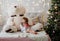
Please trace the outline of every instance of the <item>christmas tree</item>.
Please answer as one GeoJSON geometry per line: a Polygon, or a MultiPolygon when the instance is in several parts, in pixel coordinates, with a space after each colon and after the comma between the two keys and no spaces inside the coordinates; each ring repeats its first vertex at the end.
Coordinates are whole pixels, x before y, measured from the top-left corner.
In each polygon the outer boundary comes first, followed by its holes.
{"type": "Polygon", "coordinates": [[[49,10],[50,14],[49,14],[47,27],[46,31],[49,35],[52,41],[60,41],[60,0],[51,0],[51,8],[49,10]]]}

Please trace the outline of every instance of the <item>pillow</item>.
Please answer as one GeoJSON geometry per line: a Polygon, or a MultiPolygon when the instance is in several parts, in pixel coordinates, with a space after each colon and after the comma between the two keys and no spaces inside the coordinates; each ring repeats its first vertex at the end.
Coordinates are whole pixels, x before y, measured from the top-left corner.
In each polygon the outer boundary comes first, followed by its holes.
{"type": "Polygon", "coordinates": [[[42,30],[43,26],[41,23],[39,23],[35,24],[35,25],[30,28],[35,31],[38,30],[42,30]]]}

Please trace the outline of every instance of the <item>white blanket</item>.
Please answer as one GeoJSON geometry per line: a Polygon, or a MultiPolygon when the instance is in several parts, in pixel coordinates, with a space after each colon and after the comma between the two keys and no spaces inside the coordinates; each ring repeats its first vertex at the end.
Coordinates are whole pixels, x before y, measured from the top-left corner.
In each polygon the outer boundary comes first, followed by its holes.
{"type": "Polygon", "coordinates": [[[0,35],[0,37],[5,37],[6,38],[11,37],[15,38],[20,37],[27,37],[32,39],[36,41],[48,41],[49,39],[48,34],[47,36],[45,31],[40,31],[42,32],[38,32],[38,34],[25,33],[18,32],[14,33],[5,33],[1,32],[0,35]]]}

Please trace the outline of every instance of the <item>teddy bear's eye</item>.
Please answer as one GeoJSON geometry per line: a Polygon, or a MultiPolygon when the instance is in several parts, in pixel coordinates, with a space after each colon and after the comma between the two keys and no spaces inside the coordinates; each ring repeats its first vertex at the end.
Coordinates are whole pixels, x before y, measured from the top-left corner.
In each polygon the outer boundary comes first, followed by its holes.
{"type": "Polygon", "coordinates": [[[16,15],[12,15],[11,17],[16,17],[16,15]]]}
{"type": "Polygon", "coordinates": [[[25,16],[22,14],[20,15],[18,16],[25,16]]]}

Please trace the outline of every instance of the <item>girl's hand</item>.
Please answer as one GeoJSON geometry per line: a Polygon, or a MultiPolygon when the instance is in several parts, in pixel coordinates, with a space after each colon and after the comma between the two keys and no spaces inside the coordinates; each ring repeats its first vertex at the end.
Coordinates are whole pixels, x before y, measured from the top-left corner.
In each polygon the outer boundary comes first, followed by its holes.
{"type": "Polygon", "coordinates": [[[38,34],[36,31],[34,34],[38,34]]]}

